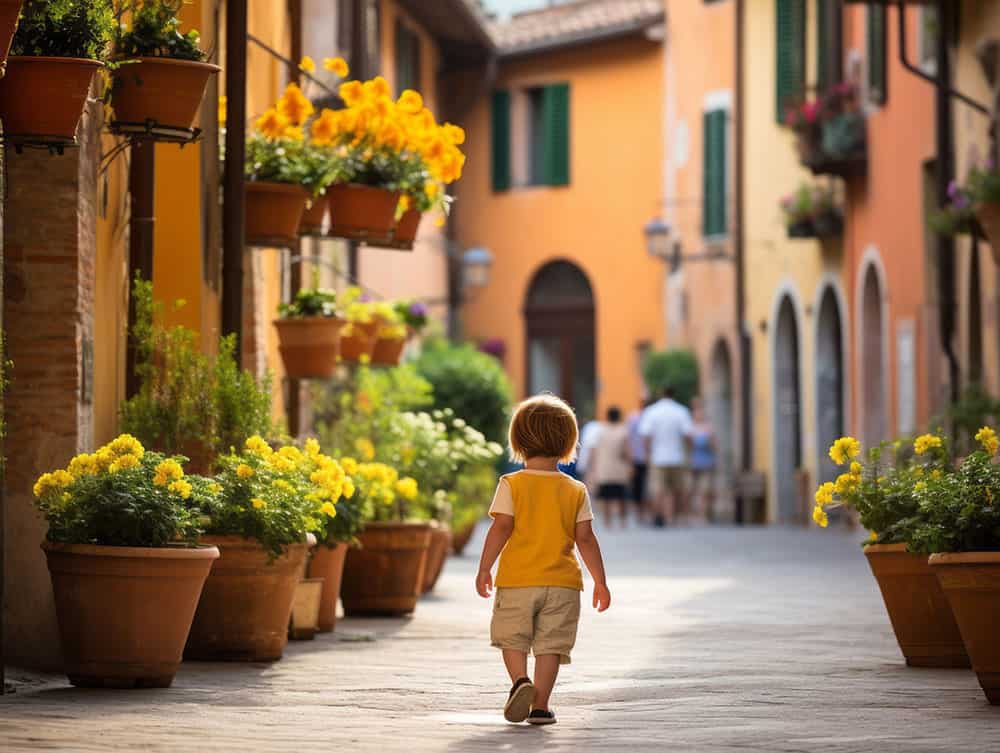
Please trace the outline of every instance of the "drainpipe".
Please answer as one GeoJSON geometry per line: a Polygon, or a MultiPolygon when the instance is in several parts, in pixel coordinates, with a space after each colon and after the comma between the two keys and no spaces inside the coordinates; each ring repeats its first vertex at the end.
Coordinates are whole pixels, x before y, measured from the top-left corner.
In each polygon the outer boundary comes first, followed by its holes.
{"type": "Polygon", "coordinates": [[[137,348],[132,333],[136,323],[136,308],[134,295],[131,287],[136,277],[149,281],[153,280],[155,187],[155,143],[151,141],[139,141],[132,146],[129,170],[130,216],[129,261],[129,286],[128,335],[126,357],[126,397],[130,398],[137,394],[140,386],[136,370],[137,348]]]}

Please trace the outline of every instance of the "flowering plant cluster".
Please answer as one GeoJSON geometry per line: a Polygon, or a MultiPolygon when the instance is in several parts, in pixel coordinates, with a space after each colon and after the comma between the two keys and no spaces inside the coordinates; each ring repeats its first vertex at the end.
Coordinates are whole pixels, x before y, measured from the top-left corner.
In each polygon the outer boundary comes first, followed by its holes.
{"type": "Polygon", "coordinates": [[[200,34],[195,28],[185,33],[180,32],[180,9],[190,0],[114,0],[113,7],[119,30],[115,44],[117,56],[124,59],[140,57],[162,57],[200,62],[204,61],[208,55],[200,49],[200,34]]]}
{"type": "Polygon", "coordinates": [[[932,230],[942,235],[949,236],[971,233],[975,230],[977,223],[975,211],[975,200],[969,187],[960,185],[953,179],[948,186],[945,204],[939,210],[932,212],[929,218],[929,224],[932,230]]]}
{"type": "Polygon", "coordinates": [[[194,544],[200,534],[203,521],[200,509],[211,505],[220,490],[214,481],[198,476],[185,475],[183,468],[184,457],[167,457],[159,453],[147,451],[134,436],[123,434],[91,454],[81,454],[74,457],[66,468],[43,474],[33,486],[36,503],[49,524],[47,540],[60,543],[144,547],[161,547],[176,543],[194,544]]]}
{"type": "Polygon", "coordinates": [[[292,302],[280,304],[278,310],[280,316],[284,318],[305,317],[323,317],[332,318],[338,316],[337,301],[337,295],[335,291],[318,287],[300,289],[294,297],[292,302]]]}
{"type": "Polygon", "coordinates": [[[832,188],[827,186],[802,183],[794,193],[786,196],[780,201],[780,206],[785,218],[786,226],[812,222],[819,218],[833,214],[840,215],[841,211],[832,188]]]}
{"type": "Polygon", "coordinates": [[[427,325],[429,320],[427,306],[423,302],[410,300],[399,300],[394,305],[396,312],[405,325],[415,332],[421,332],[427,325]]]}
{"type": "Polygon", "coordinates": [[[853,158],[864,152],[866,140],[864,120],[860,110],[856,86],[847,82],[841,82],[812,100],[808,100],[788,109],[784,121],[797,134],[799,154],[804,163],[809,164],[828,158],[836,159],[853,158]]]}
{"type": "Polygon", "coordinates": [[[785,124],[797,133],[804,135],[812,135],[826,122],[838,116],[855,109],[857,96],[856,88],[848,82],[841,82],[812,100],[805,100],[787,109],[785,117],[785,124]]]}
{"type": "MultiPolygon", "coordinates": [[[[356,479],[359,499],[363,516],[368,520],[381,522],[406,520],[419,511],[411,509],[411,505],[418,499],[419,489],[417,481],[411,477],[401,477],[397,469],[387,464],[379,462],[359,462],[351,457],[341,458],[341,463],[352,472],[352,477],[356,479]]],[[[366,456],[374,455],[374,451],[365,451],[366,456]]]]}

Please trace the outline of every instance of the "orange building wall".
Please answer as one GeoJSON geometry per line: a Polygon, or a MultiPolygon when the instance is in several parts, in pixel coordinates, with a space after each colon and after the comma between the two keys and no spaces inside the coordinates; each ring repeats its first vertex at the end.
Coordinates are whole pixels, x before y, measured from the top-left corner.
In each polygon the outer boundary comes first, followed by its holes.
{"type": "Polygon", "coordinates": [[[662,101],[663,83],[661,45],[638,37],[501,65],[497,88],[570,82],[570,183],[568,187],[528,187],[493,193],[490,170],[490,97],[483,98],[462,124],[468,133],[466,175],[458,185],[455,216],[457,236],[462,248],[484,245],[494,254],[491,283],[483,290],[473,292],[463,308],[465,334],[472,338],[502,338],[507,346],[506,366],[519,395],[525,390],[525,326],[521,308],[532,277],[544,263],[561,258],[576,262],[588,276],[595,295],[597,400],[599,413],[612,403],[632,407],[641,392],[636,346],[644,340],[662,346],[664,340],[662,312],[663,264],[648,257],[642,232],[644,224],[659,210],[662,198],[663,133],[662,101]]]}

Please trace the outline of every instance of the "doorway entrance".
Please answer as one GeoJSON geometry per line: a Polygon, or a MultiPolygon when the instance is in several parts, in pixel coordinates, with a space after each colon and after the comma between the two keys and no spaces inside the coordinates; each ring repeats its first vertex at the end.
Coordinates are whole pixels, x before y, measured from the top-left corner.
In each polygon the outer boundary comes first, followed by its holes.
{"type": "Polygon", "coordinates": [[[777,498],[777,517],[779,522],[796,522],[799,516],[799,483],[797,473],[802,464],[801,443],[801,395],[799,362],[800,352],[798,325],[792,300],[786,295],[780,304],[776,320],[774,344],[774,372],[775,376],[773,429],[775,460],[773,468],[773,481],[777,498]]]}
{"type": "Polygon", "coordinates": [[[845,419],[843,405],[844,381],[843,331],[839,303],[832,287],[827,287],[822,297],[819,309],[816,346],[816,407],[817,419],[818,483],[833,481],[838,474],[839,468],[828,456],[828,450],[834,441],[845,434],[845,419]]]}

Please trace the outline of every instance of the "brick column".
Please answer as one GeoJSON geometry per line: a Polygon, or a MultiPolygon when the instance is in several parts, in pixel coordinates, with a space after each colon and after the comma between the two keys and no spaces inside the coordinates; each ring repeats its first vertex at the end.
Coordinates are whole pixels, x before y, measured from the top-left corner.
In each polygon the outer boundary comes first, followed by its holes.
{"type": "Polygon", "coordinates": [[[93,305],[96,246],[97,187],[100,158],[100,108],[94,104],[81,120],[80,147],[57,157],[38,150],[7,151],[8,173],[4,228],[4,285],[3,320],[12,367],[12,382],[6,398],[7,436],[5,587],[6,601],[4,634],[6,662],[15,665],[54,669],[60,665],[59,641],[49,574],[40,546],[47,527],[34,507],[31,490],[39,473],[64,466],[75,453],[93,450],[93,305]]]}

